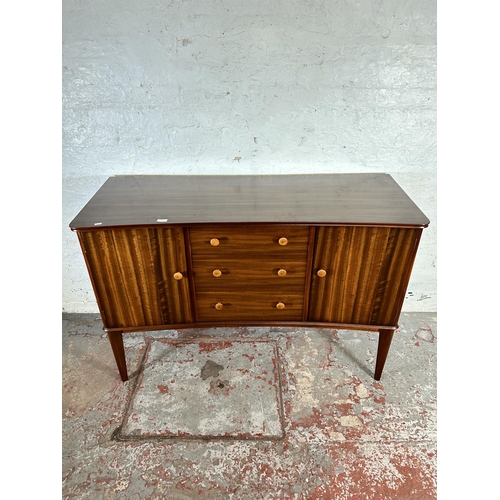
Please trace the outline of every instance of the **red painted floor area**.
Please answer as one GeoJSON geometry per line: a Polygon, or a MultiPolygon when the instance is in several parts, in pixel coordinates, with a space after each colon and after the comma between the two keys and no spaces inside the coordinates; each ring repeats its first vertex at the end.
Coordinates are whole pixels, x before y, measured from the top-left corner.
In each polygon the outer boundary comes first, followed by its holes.
{"type": "Polygon", "coordinates": [[[125,343],[131,381],[121,383],[106,336],[96,315],[64,315],[63,320],[63,499],[72,499],[280,499],[374,499],[436,499],[436,314],[403,313],[380,382],[372,380],[378,335],[366,332],[285,328],[256,328],[197,330],[128,334],[125,343]],[[258,435],[258,426],[267,421],[269,432],[258,435]],[[263,363],[250,362],[260,351],[263,363]],[[276,437],[277,421],[285,434],[276,437]],[[142,425],[131,424],[134,413],[142,425]],[[255,370],[245,378],[244,370],[255,370]]]}

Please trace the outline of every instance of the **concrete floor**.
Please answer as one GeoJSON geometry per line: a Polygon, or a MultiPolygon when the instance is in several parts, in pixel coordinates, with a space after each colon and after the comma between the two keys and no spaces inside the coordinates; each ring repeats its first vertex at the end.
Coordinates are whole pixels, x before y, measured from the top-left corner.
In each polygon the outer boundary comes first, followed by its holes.
{"type": "Polygon", "coordinates": [[[122,384],[98,314],[63,314],[63,404],[62,427],[63,499],[115,499],[122,500],[163,499],[302,499],[423,500],[436,498],[436,313],[403,313],[380,382],[372,380],[378,335],[367,332],[304,328],[229,328],[152,332],[124,336],[130,381],[122,384]]]}

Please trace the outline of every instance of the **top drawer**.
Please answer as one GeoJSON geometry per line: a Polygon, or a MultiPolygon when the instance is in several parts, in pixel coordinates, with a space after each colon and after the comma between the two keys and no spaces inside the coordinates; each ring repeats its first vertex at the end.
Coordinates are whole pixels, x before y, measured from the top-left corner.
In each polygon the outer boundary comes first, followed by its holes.
{"type": "Polygon", "coordinates": [[[294,256],[298,258],[306,258],[309,240],[309,226],[274,226],[246,225],[239,227],[209,226],[210,227],[190,228],[190,235],[192,256],[242,255],[260,257],[258,256],[281,255],[294,256]]]}

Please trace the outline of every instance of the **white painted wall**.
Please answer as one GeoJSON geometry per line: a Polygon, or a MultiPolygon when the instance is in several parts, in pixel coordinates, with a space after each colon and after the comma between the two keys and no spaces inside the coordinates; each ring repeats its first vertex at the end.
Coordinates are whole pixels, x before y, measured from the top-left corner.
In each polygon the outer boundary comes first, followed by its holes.
{"type": "Polygon", "coordinates": [[[436,0],[248,0],[64,0],[63,11],[63,310],[70,312],[98,312],[95,299],[75,234],[67,226],[107,177],[116,174],[272,174],[344,172],[389,172],[432,221],[424,232],[404,307],[405,311],[436,311],[436,0]]]}

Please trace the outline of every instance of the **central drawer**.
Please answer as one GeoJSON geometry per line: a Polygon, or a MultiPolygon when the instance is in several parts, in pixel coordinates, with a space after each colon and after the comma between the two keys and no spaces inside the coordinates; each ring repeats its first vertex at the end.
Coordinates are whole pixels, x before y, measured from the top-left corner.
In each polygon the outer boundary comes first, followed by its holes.
{"type": "Polygon", "coordinates": [[[253,318],[265,320],[302,320],[303,315],[309,240],[309,228],[305,226],[256,226],[230,227],[216,226],[190,229],[190,241],[198,320],[205,321],[249,320],[253,318]]]}
{"type": "Polygon", "coordinates": [[[302,293],[305,283],[305,267],[302,261],[298,261],[281,257],[273,259],[268,257],[253,259],[239,259],[235,257],[220,256],[214,259],[203,257],[193,259],[193,266],[196,290],[206,292],[220,290],[244,291],[258,293],[265,287],[269,290],[285,290],[302,293]]]}

